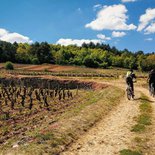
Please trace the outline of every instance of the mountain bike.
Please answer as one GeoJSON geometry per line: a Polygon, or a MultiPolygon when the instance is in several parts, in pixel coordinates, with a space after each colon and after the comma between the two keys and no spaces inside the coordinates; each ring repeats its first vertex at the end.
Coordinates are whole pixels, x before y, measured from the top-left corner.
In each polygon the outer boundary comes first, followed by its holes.
{"type": "Polygon", "coordinates": [[[151,83],[150,89],[149,92],[150,90],[150,95],[153,97],[155,97],[155,83],[151,83]]]}
{"type": "Polygon", "coordinates": [[[132,89],[130,85],[129,84],[126,90],[128,100],[134,99],[134,95],[132,89]]]}

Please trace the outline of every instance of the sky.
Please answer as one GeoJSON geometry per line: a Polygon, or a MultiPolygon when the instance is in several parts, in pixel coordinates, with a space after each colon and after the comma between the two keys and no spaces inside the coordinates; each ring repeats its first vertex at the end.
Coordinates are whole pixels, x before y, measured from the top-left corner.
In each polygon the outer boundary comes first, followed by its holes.
{"type": "Polygon", "coordinates": [[[95,43],[102,43],[109,44],[121,50],[126,48],[131,51],[135,52],[141,50],[145,52],[155,52],[155,0],[0,0],[0,40],[11,42],[11,43],[15,42],[22,43],[26,42],[30,43],[47,41],[48,43],[65,45],[74,44],[79,46],[84,42],[88,43],[91,41],[95,43]]]}

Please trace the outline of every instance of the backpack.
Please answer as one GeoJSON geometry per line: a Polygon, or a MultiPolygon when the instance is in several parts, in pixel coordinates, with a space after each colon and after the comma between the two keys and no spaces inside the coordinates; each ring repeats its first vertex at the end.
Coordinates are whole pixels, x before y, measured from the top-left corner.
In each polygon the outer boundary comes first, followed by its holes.
{"type": "Polygon", "coordinates": [[[126,75],[126,78],[131,78],[132,76],[132,75],[131,71],[128,71],[126,75]]]}

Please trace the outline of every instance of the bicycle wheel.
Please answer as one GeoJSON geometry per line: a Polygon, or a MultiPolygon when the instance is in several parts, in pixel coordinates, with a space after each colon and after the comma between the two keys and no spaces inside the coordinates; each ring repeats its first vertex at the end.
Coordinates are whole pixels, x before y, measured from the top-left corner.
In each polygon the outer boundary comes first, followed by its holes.
{"type": "Polygon", "coordinates": [[[155,90],[153,85],[152,88],[152,96],[155,97],[155,90]]]}
{"type": "Polygon", "coordinates": [[[152,82],[151,86],[150,93],[153,98],[155,95],[154,84],[152,82]]]}
{"type": "Polygon", "coordinates": [[[131,100],[132,96],[130,88],[128,87],[126,91],[127,91],[127,96],[128,100],[131,100]]]}

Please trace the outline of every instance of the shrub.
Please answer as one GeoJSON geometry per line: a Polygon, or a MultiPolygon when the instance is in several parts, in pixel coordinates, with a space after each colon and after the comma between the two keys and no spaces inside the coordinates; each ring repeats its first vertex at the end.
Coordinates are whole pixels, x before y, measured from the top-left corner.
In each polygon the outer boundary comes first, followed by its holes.
{"type": "Polygon", "coordinates": [[[100,67],[106,69],[108,67],[108,63],[106,62],[102,62],[104,63],[100,64],[100,67]]]}
{"type": "Polygon", "coordinates": [[[5,63],[5,69],[8,70],[13,70],[14,68],[13,63],[9,61],[5,63]]]}
{"type": "Polygon", "coordinates": [[[38,58],[32,58],[31,62],[33,63],[31,64],[39,64],[39,62],[38,58]]]}
{"type": "Polygon", "coordinates": [[[87,56],[85,57],[83,62],[86,67],[90,67],[95,68],[99,67],[99,63],[96,61],[90,56],[87,56]]]}

